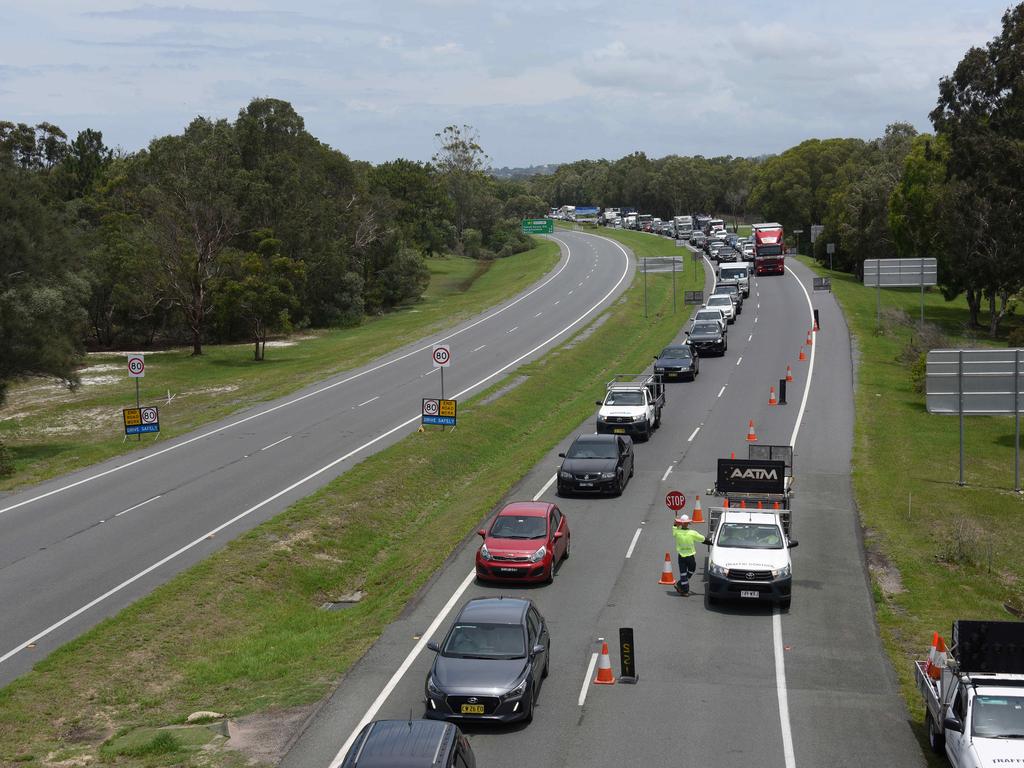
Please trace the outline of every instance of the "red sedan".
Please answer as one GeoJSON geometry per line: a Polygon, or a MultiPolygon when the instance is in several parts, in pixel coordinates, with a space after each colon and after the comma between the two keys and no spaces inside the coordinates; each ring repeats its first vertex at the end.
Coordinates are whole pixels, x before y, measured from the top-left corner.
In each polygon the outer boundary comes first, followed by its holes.
{"type": "Polygon", "coordinates": [[[478,533],[484,540],[476,555],[476,571],[478,578],[485,580],[525,582],[551,582],[558,562],[570,555],[570,534],[568,521],[556,505],[548,502],[512,502],[504,507],[493,520],[488,529],[480,529],[478,533]]]}

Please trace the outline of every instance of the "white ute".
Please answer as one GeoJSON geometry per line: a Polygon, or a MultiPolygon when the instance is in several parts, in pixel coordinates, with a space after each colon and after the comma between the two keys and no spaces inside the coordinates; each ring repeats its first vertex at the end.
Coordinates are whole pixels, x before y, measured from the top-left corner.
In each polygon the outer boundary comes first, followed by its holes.
{"type": "Polygon", "coordinates": [[[790,510],[755,510],[726,507],[709,509],[709,552],[706,571],[708,580],[706,594],[708,604],[712,605],[719,600],[735,600],[755,602],[772,602],[787,610],[791,604],[792,572],[790,549],[799,544],[790,538],[790,510]]]}
{"type": "MultiPolygon", "coordinates": [[[[950,653],[933,646],[928,659],[915,662],[915,677],[926,706],[925,724],[931,749],[938,754],[945,753],[953,768],[993,768],[1006,765],[1024,765],[1024,622],[958,620],[953,623],[950,653]]],[[[942,643],[936,632],[935,639],[942,643]]]]}
{"type": "Polygon", "coordinates": [[[604,400],[594,403],[600,407],[596,420],[596,430],[598,434],[625,434],[644,441],[649,440],[652,432],[660,426],[662,409],[665,403],[664,384],[660,376],[649,374],[617,374],[608,384],[604,400]]]}

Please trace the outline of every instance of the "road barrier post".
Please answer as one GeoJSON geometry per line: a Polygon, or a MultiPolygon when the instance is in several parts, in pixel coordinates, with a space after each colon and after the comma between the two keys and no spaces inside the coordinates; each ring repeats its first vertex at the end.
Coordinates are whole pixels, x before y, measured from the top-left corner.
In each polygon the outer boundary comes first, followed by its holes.
{"type": "Polygon", "coordinates": [[[634,632],[632,627],[619,627],[620,651],[620,661],[621,673],[619,677],[619,683],[633,684],[637,683],[638,679],[635,662],[635,655],[634,632]]]}
{"type": "Polygon", "coordinates": [[[819,311],[816,307],[813,311],[814,321],[814,331],[820,331],[819,316],[819,311]]]}
{"type": "Polygon", "coordinates": [[[786,392],[787,382],[786,378],[781,378],[779,381],[779,390],[778,405],[787,405],[786,396],[786,392]]]}

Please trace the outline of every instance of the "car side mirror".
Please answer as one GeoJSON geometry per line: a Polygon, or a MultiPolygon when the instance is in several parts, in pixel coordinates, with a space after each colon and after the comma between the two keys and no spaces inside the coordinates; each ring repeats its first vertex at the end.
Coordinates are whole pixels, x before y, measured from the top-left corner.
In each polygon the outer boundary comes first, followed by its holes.
{"type": "Polygon", "coordinates": [[[688,336],[690,335],[690,331],[688,330],[687,330],[684,332],[686,336],[688,336]]]}
{"type": "Polygon", "coordinates": [[[604,405],[603,404],[603,402],[601,401],[595,401],[595,405],[600,406],[604,405]]]}
{"type": "Polygon", "coordinates": [[[789,548],[796,548],[799,544],[799,542],[795,540],[791,540],[789,543],[789,548]]]}
{"type": "Polygon", "coordinates": [[[554,534],[554,540],[558,540],[562,538],[564,534],[560,531],[556,531],[554,534]]]}
{"type": "Polygon", "coordinates": [[[946,716],[943,720],[943,727],[946,729],[961,733],[963,733],[964,725],[960,718],[951,713],[946,716]]]}
{"type": "Polygon", "coordinates": [[[565,458],[565,454],[563,451],[562,453],[558,453],[558,457],[563,459],[565,458]]]}
{"type": "Polygon", "coordinates": [[[653,357],[654,360],[657,360],[659,356],[655,355],[653,357]]]}
{"type": "Polygon", "coordinates": [[[427,642],[427,648],[434,652],[440,652],[441,648],[438,642],[432,640],[427,642]]]}
{"type": "Polygon", "coordinates": [[[482,528],[477,531],[478,535],[485,538],[486,536],[486,530],[482,528]]]}
{"type": "Polygon", "coordinates": [[[544,645],[540,644],[536,644],[532,650],[532,655],[535,656],[545,652],[546,649],[544,645]]]}

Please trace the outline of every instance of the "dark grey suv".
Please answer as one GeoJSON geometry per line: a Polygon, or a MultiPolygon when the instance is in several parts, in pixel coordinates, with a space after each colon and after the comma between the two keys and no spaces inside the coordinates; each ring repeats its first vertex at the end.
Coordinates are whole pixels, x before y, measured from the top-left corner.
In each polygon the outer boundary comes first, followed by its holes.
{"type": "Polygon", "coordinates": [[[406,768],[476,768],[476,761],[468,740],[456,725],[427,720],[411,720],[383,720],[370,722],[360,731],[341,764],[341,768],[393,768],[400,765],[406,768]]]}
{"type": "Polygon", "coordinates": [[[477,598],[465,603],[442,643],[431,641],[427,646],[437,654],[425,681],[426,718],[510,722],[518,720],[532,721],[535,702],[541,679],[548,675],[550,638],[546,622],[530,599],[503,596],[495,598],[477,598]]]}

